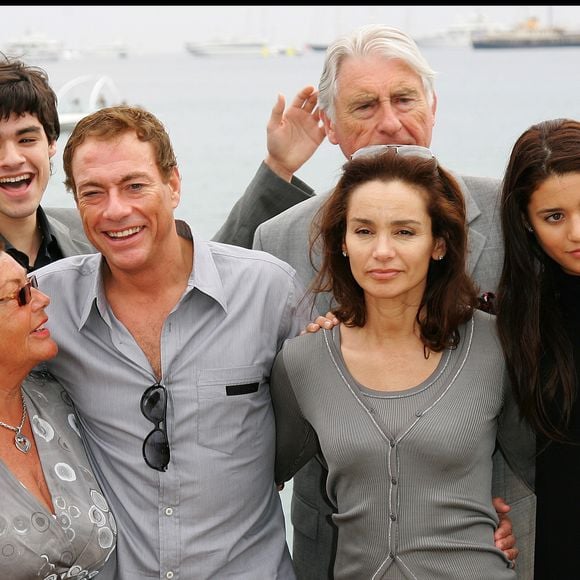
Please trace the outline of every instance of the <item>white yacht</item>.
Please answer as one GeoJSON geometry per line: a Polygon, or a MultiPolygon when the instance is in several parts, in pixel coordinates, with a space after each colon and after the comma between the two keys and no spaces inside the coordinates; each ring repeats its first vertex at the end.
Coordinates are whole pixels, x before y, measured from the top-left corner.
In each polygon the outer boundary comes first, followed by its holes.
{"type": "Polygon", "coordinates": [[[6,56],[17,58],[24,60],[28,63],[33,64],[37,61],[55,61],[59,59],[63,56],[64,48],[62,43],[56,40],[48,38],[40,34],[32,34],[30,33],[19,38],[7,41],[3,46],[2,51],[6,56]]]}

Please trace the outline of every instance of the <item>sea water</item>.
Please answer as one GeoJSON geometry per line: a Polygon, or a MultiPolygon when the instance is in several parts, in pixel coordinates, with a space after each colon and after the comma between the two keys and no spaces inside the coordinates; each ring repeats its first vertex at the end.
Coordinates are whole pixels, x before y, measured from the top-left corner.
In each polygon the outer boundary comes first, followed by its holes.
{"type": "MultiPolygon", "coordinates": [[[[298,56],[252,57],[196,57],[184,51],[178,54],[140,55],[126,58],[98,57],[42,63],[55,89],[81,74],[105,74],[112,78],[127,103],[141,105],[156,114],[166,126],[171,136],[183,179],[181,203],[177,210],[178,217],[186,219],[198,234],[210,238],[219,227],[255,172],[266,153],[266,125],[278,92],[283,93],[290,104],[299,89],[308,84],[317,85],[325,53],[311,51],[298,56]]],[[[432,148],[442,164],[464,174],[499,177],[503,173],[511,147],[518,135],[530,125],[543,119],[559,117],[580,118],[580,77],[577,73],[580,48],[481,50],[466,48],[432,48],[422,51],[436,71],[437,111],[432,148]]],[[[325,191],[335,183],[344,159],[338,147],[325,142],[298,175],[318,191],[325,191]]],[[[58,152],[54,159],[54,174],[44,199],[45,206],[74,206],[72,196],[64,191],[61,156],[68,134],[63,132],[58,143],[58,152]]]]}
{"type": "MultiPolygon", "coordinates": [[[[187,221],[198,235],[208,238],[215,233],[263,160],[266,149],[266,124],[278,93],[283,93],[290,104],[299,89],[308,84],[317,85],[325,53],[307,52],[298,56],[256,57],[196,57],[185,52],[176,54],[130,56],[124,59],[97,57],[37,64],[46,69],[55,90],[76,76],[86,74],[107,75],[112,78],[127,103],[141,105],[158,116],[170,133],[183,179],[181,202],[175,214],[187,221]]],[[[479,51],[468,48],[433,48],[422,51],[436,72],[437,111],[432,148],[442,164],[462,174],[502,177],[513,141],[530,125],[544,119],[562,117],[580,118],[580,76],[577,72],[580,53],[579,48],[490,50],[479,51]]],[[[344,158],[338,148],[325,141],[314,156],[297,175],[319,191],[326,191],[336,182],[344,158]]],[[[58,142],[58,152],[53,161],[54,173],[42,204],[48,206],[74,206],[72,196],[64,190],[61,156],[68,135],[64,132],[58,142]]],[[[291,487],[289,483],[282,494],[290,547],[292,541],[289,518],[291,487]]]]}

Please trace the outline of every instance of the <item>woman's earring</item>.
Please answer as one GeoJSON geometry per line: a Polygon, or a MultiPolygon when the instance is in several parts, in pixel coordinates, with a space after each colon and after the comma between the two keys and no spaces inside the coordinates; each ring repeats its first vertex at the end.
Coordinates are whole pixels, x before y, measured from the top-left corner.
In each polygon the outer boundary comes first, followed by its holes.
{"type": "Polygon", "coordinates": [[[529,222],[526,216],[522,216],[523,223],[525,228],[528,232],[533,232],[534,230],[530,223],[529,222]]]}
{"type": "Polygon", "coordinates": [[[343,257],[347,257],[348,255],[348,254],[346,250],[342,250],[342,253],[343,257]]]}

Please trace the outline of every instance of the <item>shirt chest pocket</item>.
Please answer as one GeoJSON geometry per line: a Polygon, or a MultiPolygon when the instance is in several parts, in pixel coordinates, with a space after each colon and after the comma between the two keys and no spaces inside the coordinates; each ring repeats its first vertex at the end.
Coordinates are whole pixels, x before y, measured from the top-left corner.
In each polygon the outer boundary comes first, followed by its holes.
{"type": "Polygon", "coordinates": [[[255,449],[260,446],[263,437],[270,432],[273,439],[273,414],[268,384],[264,380],[261,367],[257,366],[211,369],[200,369],[197,376],[199,413],[198,426],[198,441],[200,445],[231,455],[245,449],[255,449]]]}

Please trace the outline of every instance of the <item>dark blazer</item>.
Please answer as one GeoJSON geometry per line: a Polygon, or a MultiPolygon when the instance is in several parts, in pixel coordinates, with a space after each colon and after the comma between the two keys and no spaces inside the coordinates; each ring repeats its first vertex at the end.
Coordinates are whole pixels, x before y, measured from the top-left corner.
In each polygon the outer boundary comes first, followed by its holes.
{"type": "MultiPolygon", "coordinates": [[[[263,163],[243,196],[237,203],[214,239],[219,241],[241,245],[267,251],[293,266],[307,287],[315,274],[309,256],[309,238],[312,219],[326,196],[318,196],[305,184],[296,178],[290,183],[281,179],[263,163]],[[286,208],[290,208],[279,215],[275,213],[286,208]]],[[[325,580],[332,577],[334,530],[329,518],[332,510],[325,495],[325,474],[319,463],[312,459],[293,479],[292,522],[294,530],[293,543],[293,557],[298,577],[302,580],[325,580]]],[[[495,290],[499,280],[503,259],[503,251],[499,210],[499,180],[488,178],[459,176],[454,174],[465,196],[469,231],[469,259],[468,268],[482,292],[495,290]]],[[[517,560],[516,571],[520,580],[532,580],[535,533],[535,494],[515,476],[501,452],[494,454],[493,495],[503,497],[511,507],[510,515],[520,554],[517,560]]],[[[327,295],[317,297],[317,307],[320,313],[328,312],[331,297],[327,295]]]]}

